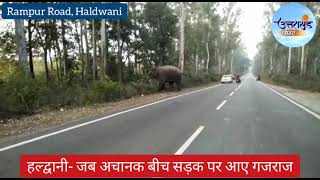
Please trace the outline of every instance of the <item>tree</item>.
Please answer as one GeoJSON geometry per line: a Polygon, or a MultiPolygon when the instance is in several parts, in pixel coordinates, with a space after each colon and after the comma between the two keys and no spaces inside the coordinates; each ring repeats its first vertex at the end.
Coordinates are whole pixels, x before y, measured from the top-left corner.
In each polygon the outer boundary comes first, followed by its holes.
{"type": "Polygon", "coordinates": [[[34,29],[31,31],[32,22],[31,21],[33,20],[29,19],[28,22],[28,46],[29,62],[30,74],[31,78],[35,78],[34,70],[33,65],[33,61],[32,46],[32,34],[34,29]]]}
{"type": "Polygon", "coordinates": [[[173,14],[173,10],[168,7],[167,3],[163,2],[147,2],[144,9],[144,17],[145,23],[148,28],[143,32],[142,30],[142,38],[144,42],[147,53],[150,57],[152,62],[157,66],[161,65],[174,64],[174,60],[171,58],[175,52],[174,49],[173,39],[176,35],[177,31],[177,26],[178,18],[173,14]]]}
{"type": "Polygon", "coordinates": [[[101,74],[100,76],[103,81],[106,77],[105,78],[106,72],[105,74],[107,64],[107,60],[106,55],[107,54],[106,49],[106,22],[104,18],[101,22],[101,51],[102,59],[101,64],[102,62],[101,70],[101,74]]]}
{"type": "Polygon", "coordinates": [[[50,31],[49,33],[51,26],[50,28],[50,24],[46,21],[45,21],[42,23],[41,23],[37,21],[35,23],[35,28],[37,32],[38,38],[39,43],[42,48],[43,48],[43,52],[45,72],[47,85],[49,85],[49,82],[50,78],[48,64],[47,60],[48,56],[48,50],[51,46],[51,42],[50,31]]]}
{"type": "Polygon", "coordinates": [[[93,80],[97,79],[96,78],[96,72],[97,68],[96,61],[96,37],[95,24],[95,20],[92,20],[92,38],[93,54],[93,63],[92,67],[93,71],[93,80]]]}
{"type": "Polygon", "coordinates": [[[120,84],[122,81],[122,54],[121,56],[122,50],[121,42],[120,29],[120,20],[117,20],[117,33],[118,49],[117,57],[118,63],[117,61],[118,67],[118,80],[120,84]]]}
{"type": "Polygon", "coordinates": [[[25,33],[24,24],[24,20],[18,19],[16,19],[15,22],[15,31],[17,46],[18,62],[20,67],[22,71],[26,74],[28,73],[27,60],[27,51],[25,33]]]}
{"type": "Polygon", "coordinates": [[[300,69],[300,76],[303,76],[304,74],[304,59],[305,53],[304,55],[305,46],[302,46],[301,49],[301,54],[300,69]]]}
{"type": "Polygon", "coordinates": [[[184,71],[184,42],[185,44],[184,35],[185,37],[184,32],[184,28],[186,13],[186,3],[184,2],[180,2],[181,9],[180,12],[180,44],[179,42],[180,46],[179,61],[179,67],[182,72],[184,71]]]}
{"type": "Polygon", "coordinates": [[[290,74],[291,68],[291,48],[292,50],[291,46],[289,49],[288,56],[288,63],[287,63],[288,65],[287,68],[288,66],[287,70],[287,74],[290,74]]]}

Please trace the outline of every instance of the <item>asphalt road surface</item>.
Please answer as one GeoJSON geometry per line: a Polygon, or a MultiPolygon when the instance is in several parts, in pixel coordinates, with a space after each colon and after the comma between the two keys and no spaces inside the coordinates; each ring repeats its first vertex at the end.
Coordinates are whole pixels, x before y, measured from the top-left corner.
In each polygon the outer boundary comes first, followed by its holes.
{"type": "Polygon", "coordinates": [[[301,154],[301,177],[320,177],[320,119],[318,115],[313,115],[270,89],[261,82],[258,82],[249,74],[242,78],[242,84],[222,84],[191,93],[130,110],[111,115],[104,118],[84,121],[80,123],[29,136],[0,145],[0,177],[19,177],[19,155],[24,154],[301,154]]]}

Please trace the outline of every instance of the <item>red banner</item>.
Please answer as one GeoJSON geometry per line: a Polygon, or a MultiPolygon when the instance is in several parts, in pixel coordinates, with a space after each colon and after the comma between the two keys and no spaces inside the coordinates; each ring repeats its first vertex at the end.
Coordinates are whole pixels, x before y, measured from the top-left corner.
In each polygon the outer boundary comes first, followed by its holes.
{"type": "Polygon", "coordinates": [[[22,155],[20,160],[20,175],[25,178],[36,177],[300,177],[300,155],[22,155]]]}

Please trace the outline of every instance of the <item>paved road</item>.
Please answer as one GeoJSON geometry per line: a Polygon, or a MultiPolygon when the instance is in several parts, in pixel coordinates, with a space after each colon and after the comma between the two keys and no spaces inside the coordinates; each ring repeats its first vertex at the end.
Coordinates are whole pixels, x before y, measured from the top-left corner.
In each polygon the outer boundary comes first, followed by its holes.
{"type": "Polygon", "coordinates": [[[224,84],[193,93],[132,110],[102,119],[97,120],[93,123],[80,125],[69,128],[65,127],[34,135],[0,145],[0,177],[19,177],[19,155],[24,154],[156,154],[261,154],[301,154],[301,177],[320,177],[320,120],[314,116],[267,88],[263,83],[255,81],[249,73],[242,84],[224,84]]]}

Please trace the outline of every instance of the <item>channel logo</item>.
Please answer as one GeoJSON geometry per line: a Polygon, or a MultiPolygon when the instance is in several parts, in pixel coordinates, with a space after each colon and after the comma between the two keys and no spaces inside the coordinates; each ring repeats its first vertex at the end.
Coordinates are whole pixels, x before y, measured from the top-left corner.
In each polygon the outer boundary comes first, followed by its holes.
{"type": "Polygon", "coordinates": [[[276,40],[283,45],[287,47],[300,47],[308,43],[313,37],[316,31],[316,20],[314,15],[310,9],[303,5],[299,3],[287,3],[289,4],[282,5],[278,11],[273,15],[272,24],[272,32],[276,40]]]}

